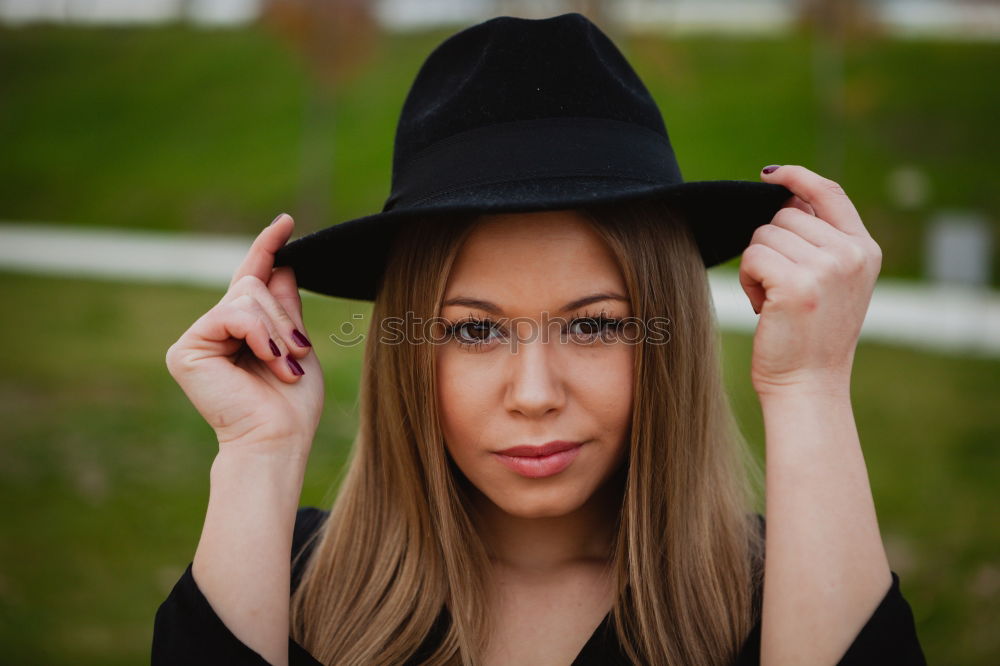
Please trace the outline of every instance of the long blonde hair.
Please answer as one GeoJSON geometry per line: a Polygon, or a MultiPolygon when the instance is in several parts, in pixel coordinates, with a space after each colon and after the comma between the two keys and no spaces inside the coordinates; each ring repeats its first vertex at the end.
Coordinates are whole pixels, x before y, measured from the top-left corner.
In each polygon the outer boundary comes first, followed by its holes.
{"type": "MultiPolygon", "coordinates": [[[[617,592],[611,622],[625,653],[636,664],[714,665],[730,663],[759,616],[763,547],[754,510],[761,472],[736,424],[721,378],[720,345],[705,268],[687,225],[663,202],[644,200],[581,208],[618,259],[636,318],[669,317],[669,343],[636,345],[634,407],[621,505],[610,565],[617,592]]],[[[374,305],[360,392],[360,426],[342,482],[327,521],[315,535],[315,547],[291,600],[291,636],[325,664],[477,664],[489,641],[489,557],[472,518],[469,497],[446,450],[435,403],[434,344],[394,344],[375,333],[382,322],[411,313],[426,319],[437,315],[451,265],[474,217],[443,216],[402,226],[374,305]]]]}

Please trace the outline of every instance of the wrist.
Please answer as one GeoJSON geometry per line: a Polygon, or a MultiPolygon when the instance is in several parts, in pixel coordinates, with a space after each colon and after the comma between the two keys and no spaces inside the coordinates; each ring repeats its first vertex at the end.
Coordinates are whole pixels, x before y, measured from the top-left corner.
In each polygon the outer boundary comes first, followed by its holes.
{"type": "Polygon", "coordinates": [[[308,457],[311,449],[311,440],[304,439],[298,436],[289,437],[256,439],[245,438],[228,440],[217,436],[219,448],[219,454],[227,457],[273,461],[277,463],[292,464],[305,461],[308,457]]]}
{"type": "Polygon", "coordinates": [[[803,372],[794,377],[787,377],[780,379],[773,379],[753,378],[753,387],[760,400],[780,400],[790,397],[812,396],[822,398],[850,398],[850,368],[844,370],[803,372]]]}
{"type": "Polygon", "coordinates": [[[257,488],[259,493],[267,493],[269,490],[281,495],[293,495],[297,504],[303,481],[309,453],[290,449],[275,451],[240,446],[220,449],[213,462],[210,472],[210,478],[213,489],[222,486],[239,486],[257,488]]]}

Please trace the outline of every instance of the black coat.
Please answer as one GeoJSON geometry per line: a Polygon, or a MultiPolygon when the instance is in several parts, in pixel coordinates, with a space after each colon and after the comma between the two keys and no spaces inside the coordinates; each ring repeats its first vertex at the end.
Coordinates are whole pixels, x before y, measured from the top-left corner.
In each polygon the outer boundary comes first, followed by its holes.
{"type": "MultiPolygon", "coordinates": [[[[189,564],[167,598],[159,607],[155,617],[152,647],[152,666],[203,664],[241,666],[264,666],[269,662],[236,638],[215,613],[197,586],[189,564]]],[[[843,666],[882,664],[914,665],[927,666],[916,633],[912,611],[900,591],[898,575],[892,571],[892,584],[881,603],[861,630],[839,663],[843,666]]],[[[571,666],[611,666],[628,663],[610,626],[610,613],[596,629],[571,666]]],[[[294,527],[292,556],[299,552],[307,539],[329,514],[317,508],[307,507],[298,510],[294,527]]],[[[759,620],[746,639],[734,666],[756,666],[759,662],[761,624],[759,620]]],[[[289,666],[321,666],[319,662],[289,637],[289,666]]],[[[423,661],[437,642],[433,631],[418,654],[408,663],[416,665],[423,661]]],[[[292,591],[298,585],[304,565],[308,558],[307,552],[292,569],[292,591]]]]}

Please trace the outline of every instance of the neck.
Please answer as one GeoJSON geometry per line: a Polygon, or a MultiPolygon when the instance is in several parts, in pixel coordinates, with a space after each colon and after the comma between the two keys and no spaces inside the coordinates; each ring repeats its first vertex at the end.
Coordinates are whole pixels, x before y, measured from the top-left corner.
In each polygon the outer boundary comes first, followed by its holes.
{"type": "Polygon", "coordinates": [[[623,490],[623,475],[615,474],[593,493],[585,503],[575,510],[561,516],[530,518],[513,515],[503,510],[477,489],[472,488],[476,518],[480,533],[495,564],[506,569],[531,573],[551,572],[581,563],[606,565],[610,560],[612,542],[623,490]]]}

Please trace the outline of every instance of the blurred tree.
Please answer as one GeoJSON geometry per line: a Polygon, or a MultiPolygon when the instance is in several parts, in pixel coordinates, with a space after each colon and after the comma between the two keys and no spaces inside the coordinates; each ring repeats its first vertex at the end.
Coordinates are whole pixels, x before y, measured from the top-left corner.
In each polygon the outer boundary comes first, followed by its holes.
{"type": "Polygon", "coordinates": [[[333,134],[337,91],[364,72],[379,47],[381,31],[373,12],[373,0],[264,0],[260,20],[301,55],[310,74],[303,115],[300,167],[300,198],[294,215],[322,227],[332,223],[330,205],[333,184],[334,144],[333,134]]]}
{"type": "Polygon", "coordinates": [[[577,12],[585,16],[598,26],[613,40],[617,42],[618,38],[617,28],[610,8],[611,0],[493,0],[493,15],[501,15],[516,16],[527,18],[543,18],[569,12],[577,12]]]}
{"type": "Polygon", "coordinates": [[[811,36],[813,45],[814,88],[820,112],[820,125],[818,129],[817,170],[836,181],[843,177],[844,153],[845,91],[843,70],[845,42],[853,38],[864,38],[880,30],[874,12],[864,0],[794,0],[794,24],[799,31],[811,36]]]}
{"type": "Polygon", "coordinates": [[[794,0],[794,20],[800,29],[811,29],[819,33],[852,35],[880,30],[875,11],[872,7],[872,3],[865,0],[794,0]]]}

